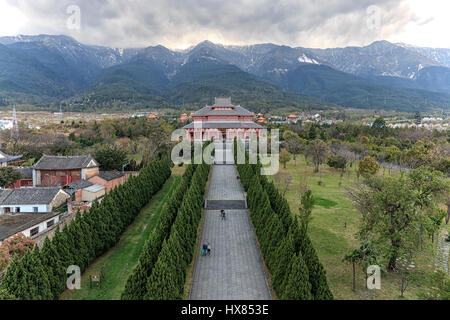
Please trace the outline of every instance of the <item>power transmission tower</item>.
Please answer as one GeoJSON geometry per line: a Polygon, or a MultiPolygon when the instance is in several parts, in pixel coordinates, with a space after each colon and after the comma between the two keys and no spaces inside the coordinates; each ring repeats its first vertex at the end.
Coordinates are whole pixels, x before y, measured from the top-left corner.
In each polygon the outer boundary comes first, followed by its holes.
{"type": "Polygon", "coordinates": [[[13,126],[11,130],[11,140],[17,140],[19,137],[19,130],[17,118],[16,112],[16,108],[14,105],[13,110],[13,126]]]}
{"type": "Polygon", "coordinates": [[[62,105],[60,102],[60,123],[63,123],[63,116],[62,105]]]}

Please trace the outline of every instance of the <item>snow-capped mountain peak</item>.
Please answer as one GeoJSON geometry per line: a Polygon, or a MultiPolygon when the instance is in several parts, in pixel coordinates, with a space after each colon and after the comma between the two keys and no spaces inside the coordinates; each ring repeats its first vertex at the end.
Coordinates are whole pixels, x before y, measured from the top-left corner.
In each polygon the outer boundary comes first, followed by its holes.
{"type": "Polygon", "coordinates": [[[308,57],[304,54],[302,55],[298,58],[298,60],[301,64],[302,63],[319,64],[319,62],[313,58],[310,58],[308,57]]]}

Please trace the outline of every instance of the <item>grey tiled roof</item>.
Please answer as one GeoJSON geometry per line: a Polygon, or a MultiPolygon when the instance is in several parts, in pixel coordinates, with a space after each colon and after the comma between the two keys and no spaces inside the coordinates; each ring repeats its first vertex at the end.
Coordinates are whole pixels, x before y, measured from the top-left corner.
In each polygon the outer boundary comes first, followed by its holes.
{"type": "Polygon", "coordinates": [[[105,190],[106,189],[105,186],[95,184],[85,189],[85,191],[92,192],[92,193],[96,193],[102,190],[105,190]]]}
{"type": "Polygon", "coordinates": [[[13,189],[3,189],[5,190],[0,190],[0,206],[4,201],[13,191],[13,189]]]}
{"type": "Polygon", "coordinates": [[[50,204],[61,189],[57,187],[52,187],[50,188],[20,188],[4,190],[0,190],[0,205],[4,205],[8,206],[19,205],[50,204]]]}
{"type": "Polygon", "coordinates": [[[59,213],[20,213],[22,214],[6,215],[0,215],[0,242],[20,232],[22,232],[29,228],[33,227],[39,224],[44,221],[48,220],[61,214],[59,213]]]}
{"type": "MultiPolygon", "coordinates": [[[[262,129],[263,127],[253,122],[226,122],[228,121],[220,122],[210,122],[206,121],[208,122],[202,122],[202,128],[205,129],[236,129],[234,128],[241,129],[262,129]]],[[[191,123],[184,127],[184,129],[194,129],[195,126],[194,123],[191,123]]]]}
{"type": "Polygon", "coordinates": [[[231,98],[215,98],[215,104],[213,105],[220,107],[228,106],[232,106],[231,98]]]}
{"type": "Polygon", "coordinates": [[[98,175],[96,175],[103,179],[107,181],[110,181],[121,177],[125,175],[121,172],[117,171],[100,171],[98,175]]]}
{"type": "Polygon", "coordinates": [[[207,106],[194,113],[193,117],[212,116],[254,116],[251,112],[240,106],[229,106],[233,108],[231,109],[233,110],[214,110],[215,106],[208,106],[207,106]]]}
{"type": "Polygon", "coordinates": [[[78,180],[80,181],[73,182],[65,186],[71,189],[78,190],[83,189],[89,187],[93,185],[92,183],[86,180],[78,180]]]}
{"type": "Polygon", "coordinates": [[[91,155],[83,156],[52,156],[44,155],[34,166],[35,169],[42,170],[69,170],[87,168],[92,160],[94,163],[93,167],[98,167],[99,165],[91,155]]]}

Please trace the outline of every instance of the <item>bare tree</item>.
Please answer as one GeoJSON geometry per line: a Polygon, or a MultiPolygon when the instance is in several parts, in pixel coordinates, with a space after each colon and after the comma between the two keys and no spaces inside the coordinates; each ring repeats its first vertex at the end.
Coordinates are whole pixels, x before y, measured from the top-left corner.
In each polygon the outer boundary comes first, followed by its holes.
{"type": "Polygon", "coordinates": [[[284,143],[286,148],[293,156],[296,166],[296,159],[297,155],[301,153],[304,150],[305,146],[305,141],[297,136],[290,136],[284,143]]]}
{"type": "Polygon", "coordinates": [[[322,163],[326,160],[330,151],[328,144],[319,139],[313,140],[315,141],[310,142],[306,148],[306,152],[305,154],[312,159],[314,166],[314,172],[317,173],[319,172],[319,168],[322,163]]]}
{"type": "Polygon", "coordinates": [[[292,181],[292,176],[290,175],[286,175],[284,178],[284,180],[283,197],[285,196],[290,185],[292,181]]]}
{"type": "Polygon", "coordinates": [[[279,188],[283,190],[283,196],[285,196],[292,182],[292,176],[289,174],[283,174],[279,173],[274,176],[275,183],[276,182],[279,187],[279,188]]]}

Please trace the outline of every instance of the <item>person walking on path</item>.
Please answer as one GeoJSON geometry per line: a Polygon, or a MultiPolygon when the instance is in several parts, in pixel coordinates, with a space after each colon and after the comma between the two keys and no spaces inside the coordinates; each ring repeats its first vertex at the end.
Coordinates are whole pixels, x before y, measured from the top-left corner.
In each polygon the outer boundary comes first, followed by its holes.
{"type": "Polygon", "coordinates": [[[202,256],[206,256],[208,249],[208,244],[206,243],[204,243],[202,249],[202,253],[201,251],[202,256]]]}
{"type": "Polygon", "coordinates": [[[222,209],[221,212],[221,216],[222,220],[226,220],[225,210],[222,209]]]}
{"type": "Polygon", "coordinates": [[[211,254],[211,248],[212,248],[210,243],[208,241],[207,246],[207,255],[210,256],[211,254]]]}

